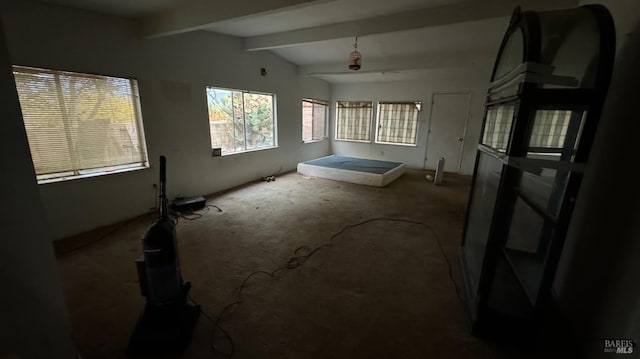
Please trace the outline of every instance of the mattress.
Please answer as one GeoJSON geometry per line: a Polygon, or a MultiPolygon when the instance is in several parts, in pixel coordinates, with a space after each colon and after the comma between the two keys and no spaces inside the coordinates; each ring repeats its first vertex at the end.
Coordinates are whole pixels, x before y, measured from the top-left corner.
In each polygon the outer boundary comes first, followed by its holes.
{"type": "Polygon", "coordinates": [[[358,184],[380,187],[384,187],[398,178],[406,171],[406,166],[401,163],[332,155],[317,159],[299,163],[297,167],[298,173],[306,176],[310,176],[358,184]]]}

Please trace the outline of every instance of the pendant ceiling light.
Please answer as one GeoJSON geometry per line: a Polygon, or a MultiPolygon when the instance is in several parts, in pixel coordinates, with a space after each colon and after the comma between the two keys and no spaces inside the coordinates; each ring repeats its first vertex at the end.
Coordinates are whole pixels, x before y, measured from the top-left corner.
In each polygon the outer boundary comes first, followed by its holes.
{"type": "Polygon", "coordinates": [[[354,51],[350,53],[349,62],[349,69],[352,70],[359,70],[361,67],[361,60],[362,56],[361,56],[360,52],[357,51],[357,41],[358,39],[356,35],[354,46],[354,51]]]}

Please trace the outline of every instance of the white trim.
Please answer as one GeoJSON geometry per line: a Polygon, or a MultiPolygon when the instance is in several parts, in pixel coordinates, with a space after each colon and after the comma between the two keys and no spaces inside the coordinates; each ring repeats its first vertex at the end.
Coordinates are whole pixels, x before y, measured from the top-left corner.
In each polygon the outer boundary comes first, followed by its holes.
{"type": "Polygon", "coordinates": [[[400,146],[411,147],[417,147],[417,140],[415,144],[400,143],[390,142],[381,142],[375,141],[375,144],[386,145],[400,146]]]}
{"type": "Polygon", "coordinates": [[[303,139],[303,144],[309,144],[321,142],[325,141],[329,138],[326,137],[322,137],[324,138],[308,141],[304,141],[303,139]]]}
{"type": "Polygon", "coordinates": [[[376,113],[375,136],[372,143],[376,144],[391,145],[395,145],[413,147],[417,147],[419,132],[419,126],[421,118],[422,108],[424,102],[420,100],[412,101],[380,101],[378,100],[376,104],[376,113]],[[418,114],[416,120],[415,138],[415,143],[411,144],[407,143],[385,142],[377,140],[379,127],[380,127],[379,123],[380,107],[381,102],[383,104],[413,104],[415,105],[420,104],[420,110],[418,110],[418,114]]]}
{"type": "Polygon", "coordinates": [[[349,142],[366,143],[372,143],[372,141],[370,140],[357,140],[341,139],[337,139],[336,137],[335,141],[345,142],[349,142]]]}
{"type": "Polygon", "coordinates": [[[374,113],[376,109],[375,105],[376,101],[356,100],[335,100],[335,117],[334,140],[337,141],[353,142],[368,143],[372,143],[373,139],[371,137],[372,134],[371,127],[373,124],[373,119],[374,113]],[[337,124],[338,118],[337,110],[338,111],[338,102],[354,102],[371,103],[372,107],[372,113],[369,119],[369,140],[362,140],[342,139],[337,137],[338,128],[337,124]]]}
{"type": "Polygon", "coordinates": [[[262,147],[245,150],[232,152],[225,153],[221,153],[221,156],[215,156],[212,158],[221,157],[231,156],[233,155],[259,151],[266,150],[276,149],[280,147],[278,146],[264,146],[266,147],[262,147]]]}
{"type": "Polygon", "coordinates": [[[52,178],[47,179],[37,180],[38,185],[46,184],[63,182],[86,178],[97,177],[120,173],[131,172],[142,170],[150,168],[147,162],[134,167],[130,167],[109,171],[102,171],[91,173],[82,174],[52,178]]]}
{"type": "MultiPolygon", "coordinates": [[[[243,116],[243,123],[246,125],[246,120],[244,108],[245,101],[244,98],[245,94],[256,94],[266,96],[270,96],[272,100],[273,141],[273,145],[269,146],[230,152],[225,153],[221,150],[221,156],[212,156],[215,157],[220,157],[240,153],[248,152],[265,149],[278,148],[278,137],[277,104],[277,96],[275,93],[271,93],[227,88],[205,85],[205,104],[207,108],[207,119],[209,138],[211,142],[211,122],[209,119],[209,101],[207,93],[208,89],[227,91],[232,93],[231,96],[233,96],[233,92],[238,92],[242,94],[243,116]]],[[[244,146],[246,147],[247,143],[246,138],[246,126],[245,127],[244,135],[245,137],[244,146]]],[[[219,147],[214,147],[210,141],[211,149],[212,150],[219,147]]]]}
{"type": "MultiPolygon", "coordinates": [[[[328,134],[329,130],[328,126],[330,125],[329,116],[330,118],[330,102],[326,101],[309,98],[302,98],[301,102],[303,103],[306,102],[312,104],[312,109],[311,134],[311,140],[307,141],[304,140],[303,133],[301,134],[303,143],[308,143],[319,142],[329,138],[328,134]],[[313,139],[313,131],[315,118],[313,105],[320,105],[325,106],[325,111],[323,132],[323,136],[318,139],[313,139]]],[[[302,120],[304,120],[304,110],[303,108],[302,115],[303,113],[302,120]]],[[[304,132],[304,125],[303,130],[304,132]]]]}

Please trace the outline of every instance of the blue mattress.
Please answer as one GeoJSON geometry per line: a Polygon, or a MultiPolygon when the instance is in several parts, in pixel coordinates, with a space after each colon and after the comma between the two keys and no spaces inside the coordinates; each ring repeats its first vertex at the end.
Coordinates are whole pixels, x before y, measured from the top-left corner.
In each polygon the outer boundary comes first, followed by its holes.
{"type": "Polygon", "coordinates": [[[364,159],[340,156],[335,156],[335,155],[304,162],[304,164],[346,170],[371,173],[376,174],[383,174],[393,169],[402,165],[402,163],[384,161],[364,159]]]}

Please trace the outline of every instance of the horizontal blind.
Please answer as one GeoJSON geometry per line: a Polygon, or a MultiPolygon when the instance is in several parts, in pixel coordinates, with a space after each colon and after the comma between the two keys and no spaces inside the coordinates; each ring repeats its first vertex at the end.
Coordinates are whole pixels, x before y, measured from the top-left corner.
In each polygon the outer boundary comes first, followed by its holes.
{"type": "Polygon", "coordinates": [[[365,141],[370,141],[370,131],[373,108],[373,104],[370,102],[355,102],[339,101],[337,104],[337,109],[336,138],[339,139],[365,141]]]}
{"type": "Polygon", "coordinates": [[[404,144],[416,144],[418,118],[420,103],[388,103],[380,102],[378,105],[378,124],[377,141],[380,142],[404,144]]]}
{"type": "Polygon", "coordinates": [[[141,124],[138,111],[139,101],[136,81],[128,79],[14,66],[14,75],[36,174],[40,176],[58,174],[62,176],[77,175],[87,170],[145,163],[147,159],[141,124]]]}

